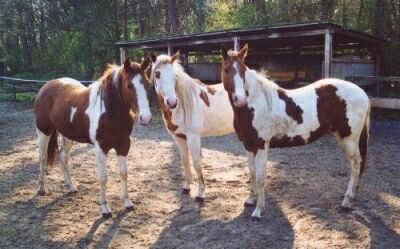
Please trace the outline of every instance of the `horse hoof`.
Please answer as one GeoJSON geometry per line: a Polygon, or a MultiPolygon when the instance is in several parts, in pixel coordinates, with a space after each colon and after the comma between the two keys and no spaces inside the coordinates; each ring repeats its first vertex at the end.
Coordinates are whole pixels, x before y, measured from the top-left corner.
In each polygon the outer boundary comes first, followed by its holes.
{"type": "Polygon", "coordinates": [[[190,193],[190,189],[185,189],[185,187],[182,191],[182,194],[188,195],[190,193]]]}
{"type": "Polygon", "coordinates": [[[259,222],[261,221],[261,217],[252,216],[251,219],[252,221],[259,222]]]}
{"type": "Polygon", "coordinates": [[[37,194],[40,196],[44,196],[46,194],[45,190],[38,190],[37,194]]]}
{"type": "Polygon", "coordinates": [[[254,203],[250,203],[244,202],[244,207],[253,207],[256,205],[254,203]]]}
{"type": "Polygon", "coordinates": [[[204,198],[202,197],[195,197],[195,202],[202,203],[204,202],[204,198]]]}
{"type": "Polygon", "coordinates": [[[350,207],[341,206],[339,210],[339,212],[346,213],[348,213],[352,211],[352,208],[350,207]]]}
{"type": "Polygon", "coordinates": [[[112,214],[110,213],[102,213],[102,217],[105,219],[108,219],[112,217],[112,214]]]}
{"type": "Polygon", "coordinates": [[[130,212],[134,210],[134,207],[132,206],[127,206],[129,207],[125,207],[125,210],[129,212],[130,212]]]}

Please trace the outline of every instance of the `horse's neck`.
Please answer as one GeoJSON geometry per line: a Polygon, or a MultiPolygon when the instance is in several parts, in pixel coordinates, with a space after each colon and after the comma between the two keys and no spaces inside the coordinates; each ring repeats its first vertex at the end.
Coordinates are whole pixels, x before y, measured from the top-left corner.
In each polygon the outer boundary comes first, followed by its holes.
{"type": "Polygon", "coordinates": [[[250,99],[256,101],[257,99],[261,99],[266,101],[269,108],[272,108],[274,100],[277,95],[278,90],[280,89],[285,90],[281,88],[276,84],[258,73],[254,70],[250,70],[245,76],[246,78],[246,82],[248,82],[249,88],[250,99]]]}
{"type": "Polygon", "coordinates": [[[111,86],[101,85],[105,83],[98,81],[97,92],[98,90],[98,96],[104,104],[106,109],[105,112],[111,119],[120,120],[124,120],[130,117],[130,106],[123,102],[122,98],[116,89],[113,89],[113,91],[109,91],[115,86],[111,86]]]}

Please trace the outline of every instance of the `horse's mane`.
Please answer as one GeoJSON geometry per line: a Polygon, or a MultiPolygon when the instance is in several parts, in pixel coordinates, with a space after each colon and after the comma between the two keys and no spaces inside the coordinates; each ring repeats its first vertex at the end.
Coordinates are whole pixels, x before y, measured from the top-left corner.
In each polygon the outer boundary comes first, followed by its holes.
{"type": "MultiPolygon", "coordinates": [[[[194,79],[187,74],[181,64],[179,60],[175,60],[172,64],[175,73],[176,79],[176,88],[178,103],[177,110],[182,110],[184,117],[184,121],[187,126],[191,119],[191,117],[195,100],[194,96],[196,96],[196,88],[198,85],[198,80],[194,79]]],[[[160,64],[170,63],[169,61],[170,57],[166,55],[160,55],[155,63],[154,68],[157,68],[160,64]]]]}
{"type": "Polygon", "coordinates": [[[120,71],[121,67],[117,65],[113,64],[108,64],[103,74],[99,80],[99,94],[104,101],[106,110],[112,115],[120,113],[121,109],[125,106],[122,99],[120,85],[121,78],[120,75],[120,71]]]}
{"type": "Polygon", "coordinates": [[[276,83],[271,80],[267,78],[261,73],[256,71],[257,70],[248,69],[248,73],[246,75],[248,80],[256,83],[256,85],[260,88],[264,95],[266,99],[268,107],[268,109],[271,109],[273,103],[272,98],[271,91],[274,90],[278,89],[279,87],[276,83]]]}

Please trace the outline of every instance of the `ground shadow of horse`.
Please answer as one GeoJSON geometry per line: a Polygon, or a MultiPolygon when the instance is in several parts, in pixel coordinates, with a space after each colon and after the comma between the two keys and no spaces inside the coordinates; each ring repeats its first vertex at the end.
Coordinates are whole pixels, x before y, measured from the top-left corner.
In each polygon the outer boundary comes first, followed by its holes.
{"type": "Polygon", "coordinates": [[[180,208],[176,212],[169,225],[161,233],[157,240],[150,248],[264,248],[268,247],[283,248],[292,248],[294,237],[293,231],[290,224],[274,198],[267,196],[266,214],[261,221],[255,221],[250,218],[252,210],[243,208],[242,213],[232,220],[214,219],[204,219],[202,216],[202,210],[208,206],[208,197],[205,204],[198,204],[191,198],[180,193],[182,182],[176,178],[176,170],[179,170],[179,154],[176,148],[172,147],[171,152],[174,166],[169,167],[167,171],[171,180],[171,184],[175,185],[177,190],[176,195],[180,202],[180,208]]]}
{"type": "MultiPolygon", "coordinates": [[[[0,224],[0,230],[6,232],[1,237],[8,243],[12,243],[12,247],[17,248],[30,248],[34,245],[41,248],[73,248],[67,242],[60,240],[55,240],[49,237],[37,236],[40,234],[47,234],[42,225],[44,218],[50,214],[56,206],[67,205],[72,200],[73,196],[71,194],[65,193],[52,201],[42,206],[37,207],[38,196],[36,195],[25,202],[13,206],[14,211],[8,214],[5,219],[4,223],[0,224]]],[[[2,243],[0,240],[0,247],[2,247],[2,243]]],[[[10,244],[4,247],[7,248],[10,244]]]]}
{"type": "Polygon", "coordinates": [[[183,201],[181,208],[171,222],[169,226],[165,228],[151,248],[249,248],[293,248],[294,234],[290,224],[285,216],[282,212],[274,199],[267,197],[267,203],[266,207],[268,211],[261,221],[250,220],[251,210],[246,209],[237,217],[230,221],[226,221],[219,219],[204,220],[201,216],[201,208],[192,207],[183,201]]]}

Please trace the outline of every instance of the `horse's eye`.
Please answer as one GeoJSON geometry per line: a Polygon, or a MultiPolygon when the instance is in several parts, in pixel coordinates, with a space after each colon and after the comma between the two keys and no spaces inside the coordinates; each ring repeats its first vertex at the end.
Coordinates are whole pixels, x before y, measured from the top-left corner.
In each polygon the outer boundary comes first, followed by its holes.
{"type": "Polygon", "coordinates": [[[133,90],[133,84],[128,84],[128,88],[132,90],[133,90]]]}
{"type": "Polygon", "coordinates": [[[158,80],[160,77],[160,72],[158,71],[155,72],[155,76],[158,80]]]}

